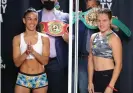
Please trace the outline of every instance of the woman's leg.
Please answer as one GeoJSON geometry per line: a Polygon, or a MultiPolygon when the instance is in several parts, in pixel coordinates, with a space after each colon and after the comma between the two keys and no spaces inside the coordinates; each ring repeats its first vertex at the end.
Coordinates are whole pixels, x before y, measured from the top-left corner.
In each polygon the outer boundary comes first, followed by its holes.
{"type": "Polygon", "coordinates": [[[45,87],[44,87],[36,89],[33,90],[33,93],[47,93],[48,86],[47,86],[45,87]]]}
{"type": "Polygon", "coordinates": [[[16,85],[15,88],[15,93],[30,93],[30,89],[22,86],[16,85]]]}

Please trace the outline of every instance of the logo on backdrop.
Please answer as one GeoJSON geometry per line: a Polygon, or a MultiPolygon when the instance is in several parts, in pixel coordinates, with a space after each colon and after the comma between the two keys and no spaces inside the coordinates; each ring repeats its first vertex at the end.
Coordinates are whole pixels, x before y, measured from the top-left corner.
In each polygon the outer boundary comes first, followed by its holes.
{"type": "Polygon", "coordinates": [[[2,13],[3,15],[6,11],[7,5],[7,0],[0,0],[0,10],[1,8],[0,12],[1,10],[0,15],[0,22],[3,22],[2,13]]]}
{"type": "Polygon", "coordinates": [[[1,69],[5,69],[6,67],[5,63],[4,65],[2,59],[0,56],[0,67],[1,69]]]}
{"type": "Polygon", "coordinates": [[[111,9],[112,5],[112,0],[100,0],[102,8],[107,8],[111,9]]]}

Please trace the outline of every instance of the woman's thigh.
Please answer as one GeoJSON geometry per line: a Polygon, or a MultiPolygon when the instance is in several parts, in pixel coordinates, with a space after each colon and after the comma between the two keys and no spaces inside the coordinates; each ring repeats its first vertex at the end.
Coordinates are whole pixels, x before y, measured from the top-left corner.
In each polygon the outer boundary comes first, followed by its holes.
{"type": "Polygon", "coordinates": [[[33,93],[47,93],[48,86],[47,86],[45,87],[44,87],[36,89],[33,90],[33,93]]]}
{"type": "Polygon", "coordinates": [[[28,88],[16,85],[15,88],[15,93],[30,93],[30,89],[28,88]]]}

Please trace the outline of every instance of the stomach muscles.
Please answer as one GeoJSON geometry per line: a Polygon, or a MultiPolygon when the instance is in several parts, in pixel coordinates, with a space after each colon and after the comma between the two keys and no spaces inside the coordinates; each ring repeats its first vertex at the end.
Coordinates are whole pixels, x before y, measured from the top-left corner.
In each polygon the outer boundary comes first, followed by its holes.
{"type": "Polygon", "coordinates": [[[112,59],[107,58],[99,57],[94,56],[93,59],[94,63],[94,67],[95,71],[102,71],[107,70],[114,69],[114,60],[112,59]]]}
{"type": "Polygon", "coordinates": [[[29,60],[28,58],[27,61],[26,59],[22,65],[21,64],[20,70],[21,72],[29,74],[36,74],[41,73],[45,71],[44,65],[40,64],[36,59],[31,59],[29,60]]]}

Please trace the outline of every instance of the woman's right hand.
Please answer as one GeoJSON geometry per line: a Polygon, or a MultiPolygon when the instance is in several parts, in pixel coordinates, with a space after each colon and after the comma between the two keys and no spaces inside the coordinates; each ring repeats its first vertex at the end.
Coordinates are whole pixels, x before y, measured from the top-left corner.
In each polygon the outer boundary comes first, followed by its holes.
{"type": "Polygon", "coordinates": [[[31,42],[28,42],[26,51],[25,52],[28,56],[31,52],[32,46],[31,47],[31,42]]]}
{"type": "Polygon", "coordinates": [[[90,93],[94,93],[94,87],[93,83],[89,83],[88,86],[88,92],[90,93]]]}

